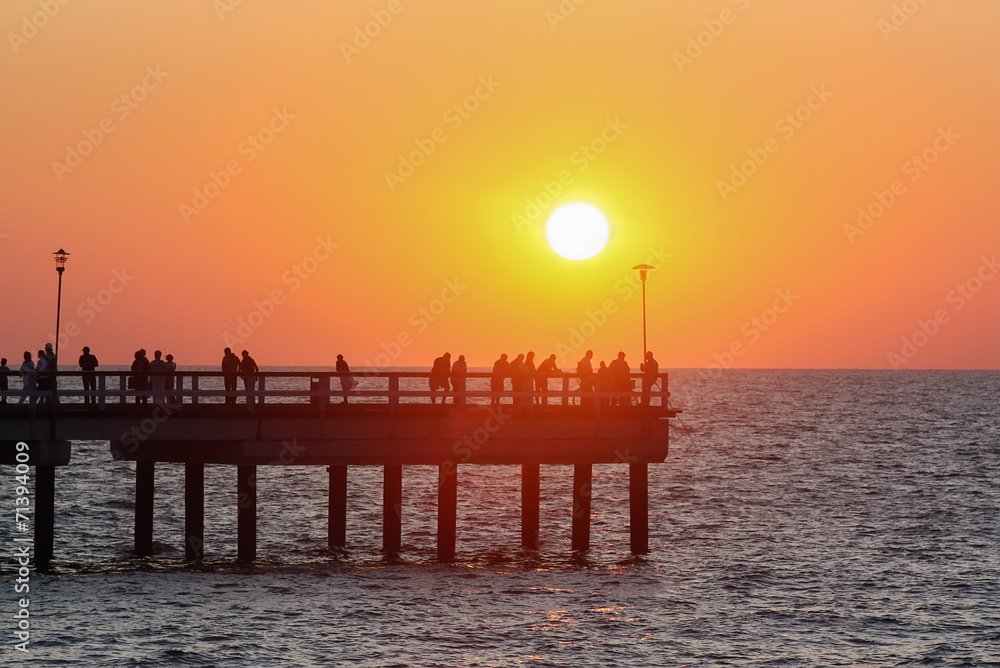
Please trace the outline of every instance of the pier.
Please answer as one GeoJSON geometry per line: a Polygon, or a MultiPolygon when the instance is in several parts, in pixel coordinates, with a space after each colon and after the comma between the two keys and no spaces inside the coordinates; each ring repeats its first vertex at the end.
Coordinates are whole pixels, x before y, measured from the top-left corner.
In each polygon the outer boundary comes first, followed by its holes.
{"type": "MultiPolygon", "coordinates": [[[[134,552],[141,557],[153,554],[156,463],[184,463],[185,559],[198,560],[206,555],[204,536],[205,464],[233,466],[239,560],[252,561],[256,556],[257,466],[326,466],[329,474],[329,548],[343,548],[347,541],[348,466],[382,466],[382,548],[387,555],[401,551],[403,466],[432,464],[438,467],[437,557],[442,563],[454,560],[460,466],[494,464],[521,466],[522,546],[539,549],[540,465],[573,465],[572,550],[589,550],[593,464],[617,464],[629,467],[630,550],[636,554],[648,553],[648,464],[665,462],[669,444],[669,420],[679,413],[669,407],[668,374],[660,374],[645,406],[638,391],[611,392],[596,384],[594,391],[581,393],[576,374],[552,375],[548,391],[503,392],[494,406],[487,373],[468,373],[468,391],[446,393],[447,403],[432,404],[428,386],[428,372],[354,373],[360,387],[344,395],[338,373],[321,371],[259,373],[254,390],[224,391],[221,373],[176,371],[173,388],[160,395],[128,388],[129,371],[97,372],[97,391],[83,392],[79,372],[59,372],[58,402],[31,415],[27,404],[0,406],[0,463],[15,464],[18,443],[27,443],[28,464],[36,469],[34,520],[36,565],[45,568],[53,557],[53,538],[57,525],[57,467],[70,465],[72,441],[108,441],[111,458],[136,462],[134,552]]],[[[638,389],[642,377],[633,373],[633,385],[638,389]]],[[[21,394],[11,389],[8,403],[21,394]]]]}

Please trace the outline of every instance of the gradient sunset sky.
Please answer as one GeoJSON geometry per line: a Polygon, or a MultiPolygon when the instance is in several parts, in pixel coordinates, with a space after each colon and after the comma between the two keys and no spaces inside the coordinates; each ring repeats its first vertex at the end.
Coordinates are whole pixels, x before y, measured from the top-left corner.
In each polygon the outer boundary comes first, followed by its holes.
{"type": "Polygon", "coordinates": [[[999,368],[1000,215],[1000,4],[994,0],[831,0],[767,2],[756,0],[507,0],[503,2],[184,0],[7,0],[0,9],[3,106],[0,219],[3,295],[0,353],[17,365],[24,350],[38,350],[54,334],[57,278],[51,253],[62,247],[71,253],[63,283],[61,358],[71,360],[88,344],[105,365],[128,363],[138,347],[172,353],[180,365],[217,364],[223,347],[248,348],[260,365],[332,365],[340,352],[354,365],[427,366],[444,351],[466,355],[472,366],[489,366],[501,352],[559,353],[559,364],[571,368],[588,347],[606,361],[623,349],[635,368],[642,353],[641,302],[633,264],[652,263],[647,289],[649,345],[662,367],[919,368],[999,368]],[[559,204],[589,202],[604,211],[612,230],[606,251],[585,262],[562,259],[545,242],[545,221],[559,204]]]}

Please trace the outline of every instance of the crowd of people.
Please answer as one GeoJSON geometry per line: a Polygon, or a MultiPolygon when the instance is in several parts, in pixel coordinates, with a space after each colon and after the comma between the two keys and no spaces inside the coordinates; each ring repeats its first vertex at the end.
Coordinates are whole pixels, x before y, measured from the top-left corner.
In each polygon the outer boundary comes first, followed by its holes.
{"type": "MultiPolygon", "coordinates": [[[[505,353],[494,363],[490,377],[491,407],[499,404],[509,378],[515,406],[545,405],[549,402],[549,379],[563,374],[553,354],[536,365],[534,352],[530,351],[509,360],[505,353]]],[[[601,406],[630,406],[634,396],[635,384],[624,352],[620,352],[610,364],[601,361],[597,370],[593,368],[594,351],[588,350],[576,365],[581,405],[593,406],[598,399],[601,406]],[[599,392],[599,397],[587,396],[599,392]]],[[[128,389],[135,391],[135,404],[147,404],[150,398],[155,405],[181,405],[181,399],[175,393],[176,364],[173,355],[156,350],[151,362],[144,348],[135,351],[127,383],[128,389]]],[[[22,381],[19,405],[28,400],[33,414],[37,405],[43,406],[58,402],[56,384],[57,358],[49,342],[34,359],[29,351],[24,351],[24,360],[18,371],[22,381]]],[[[429,378],[431,404],[436,404],[440,393],[442,405],[450,392],[454,405],[466,405],[468,364],[463,354],[452,363],[450,352],[433,360],[429,378]]],[[[226,405],[237,404],[238,381],[242,377],[247,407],[254,407],[260,369],[246,349],[238,356],[226,346],[221,363],[226,405]]],[[[96,404],[98,358],[85,346],[78,361],[84,392],[84,404],[96,404]]],[[[639,368],[642,374],[640,404],[649,405],[651,391],[658,378],[658,364],[650,350],[639,368]]],[[[343,355],[338,353],[336,365],[344,403],[348,403],[349,394],[358,386],[343,355]]],[[[8,376],[12,374],[5,358],[0,358],[0,391],[8,392],[8,376]]],[[[7,403],[7,396],[2,395],[0,403],[7,403]]]]}
{"type": "MultiPolygon", "coordinates": [[[[499,405],[501,397],[506,391],[506,380],[510,379],[511,390],[514,394],[514,404],[518,406],[544,405],[548,403],[549,389],[548,380],[563,373],[556,363],[556,355],[552,354],[536,366],[534,351],[529,351],[510,360],[505,352],[494,362],[490,378],[491,406],[499,405]]],[[[603,406],[622,406],[631,404],[635,389],[625,352],[619,352],[617,358],[607,365],[602,360],[597,371],[593,369],[593,350],[588,350],[576,366],[582,404],[593,406],[593,398],[584,395],[597,391],[611,395],[600,397],[603,406]]],[[[461,354],[453,364],[449,352],[434,360],[429,377],[431,402],[436,404],[438,392],[442,393],[442,404],[450,391],[453,395],[453,404],[465,405],[468,367],[465,356],[461,354]]],[[[657,380],[660,367],[649,350],[640,368],[642,375],[640,405],[649,405],[651,391],[657,380]]]]}

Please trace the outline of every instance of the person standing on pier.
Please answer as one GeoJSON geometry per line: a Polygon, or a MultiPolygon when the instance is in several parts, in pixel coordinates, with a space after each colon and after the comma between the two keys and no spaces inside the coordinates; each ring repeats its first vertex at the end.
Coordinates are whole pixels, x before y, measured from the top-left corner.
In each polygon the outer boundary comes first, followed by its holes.
{"type": "Polygon", "coordinates": [[[642,382],[641,405],[648,406],[650,402],[650,396],[652,388],[657,381],[659,369],[657,361],[654,359],[652,351],[647,351],[644,362],[639,366],[642,373],[642,382]]]}
{"type": "Polygon", "coordinates": [[[243,379],[245,391],[245,400],[248,410],[252,410],[255,405],[255,394],[257,379],[259,373],[259,369],[255,361],[249,354],[247,350],[243,350],[241,353],[242,358],[240,363],[241,373],[243,379]]]}
{"type": "Polygon", "coordinates": [[[611,405],[623,406],[628,405],[629,399],[627,395],[631,393],[632,389],[632,382],[629,376],[631,371],[629,366],[625,359],[626,355],[623,351],[620,351],[616,359],[611,362],[608,368],[609,383],[612,391],[616,396],[612,397],[611,405]]]}
{"type": "Polygon", "coordinates": [[[525,387],[531,380],[527,373],[527,367],[524,362],[525,354],[518,354],[510,364],[511,385],[512,389],[514,405],[520,406],[525,404],[525,397],[521,395],[525,392],[525,387]]]}
{"type": "MultiPolygon", "coordinates": [[[[9,368],[7,365],[7,358],[0,358],[0,392],[7,392],[9,388],[8,380],[9,368]]],[[[7,404],[7,397],[5,393],[3,396],[0,396],[0,404],[7,404]]]]}
{"type": "Polygon", "coordinates": [[[221,363],[221,369],[223,373],[225,396],[225,403],[235,405],[236,403],[237,380],[240,367],[240,359],[233,353],[229,347],[224,348],[224,356],[221,363]]]}
{"type": "Polygon", "coordinates": [[[551,375],[562,373],[556,364],[556,355],[552,354],[538,366],[536,380],[535,379],[537,395],[536,399],[540,405],[547,405],[548,391],[548,380],[551,375]]]}
{"type": "MultiPolygon", "coordinates": [[[[578,363],[576,369],[580,383],[579,390],[582,395],[586,393],[592,393],[594,389],[594,373],[591,360],[594,354],[592,350],[587,350],[584,357],[578,363]]],[[[581,406],[592,406],[591,399],[581,396],[581,406]]]]}
{"type": "Polygon", "coordinates": [[[37,379],[36,366],[33,360],[30,351],[25,351],[23,357],[23,361],[20,367],[19,372],[22,379],[22,389],[18,404],[21,406],[28,397],[32,415],[34,415],[36,410],[36,401],[37,379]]]}
{"type": "Polygon", "coordinates": [[[536,366],[534,361],[535,355],[534,351],[530,351],[526,354],[524,362],[526,369],[526,376],[523,385],[523,390],[528,396],[524,399],[527,405],[532,406],[535,400],[534,393],[536,382],[536,366]]]}
{"type": "Polygon", "coordinates": [[[466,378],[468,369],[466,360],[464,355],[460,355],[452,366],[451,371],[451,376],[453,391],[453,403],[457,406],[464,406],[466,402],[466,378]]]}
{"type": "Polygon", "coordinates": [[[500,405],[500,395],[504,392],[504,379],[510,375],[510,364],[508,361],[508,356],[505,352],[494,364],[491,377],[491,406],[500,405]]]}
{"type": "Polygon", "coordinates": [[[50,382],[50,377],[48,373],[48,360],[44,350],[37,351],[37,361],[35,365],[35,374],[37,377],[36,391],[38,395],[38,405],[43,406],[48,404],[52,390],[50,382]]]}
{"type": "Polygon", "coordinates": [[[447,351],[444,355],[434,360],[429,376],[430,396],[432,404],[436,404],[436,391],[439,389],[443,390],[442,404],[446,403],[446,397],[449,390],[449,378],[451,367],[451,356],[447,351]]]}
{"type": "MultiPolygon", "coordinates": [[[[602,360],[599,364],[596,374],[596,389],[598,393],[602,395],[611,391],[612,384],[609,379],[607,363],[602,360]]],[[[612,401],[609,397],[601,396],[599,402],[602,409],[608,407],[612,401]]]]}
{"type": "Polygon", "coordinates": [[[166,363],[162,358],[162,353],[159,349],[154,352],[154,359],[149,364],[150,370],[152,397],[153,403],[161,406],[166,403],[165,388],[165,383],[166,363]]]}
{"type": "Polygon", "coordinates": [[[181,402],[179,397],[173,394],[175,386],[177,364],[175,363],[172,353],[165,356],[166,361],[165,388],[167,395],[168,404],[179,406],[181,402]]]}
{"type": "Polygon", "coordinates": [[[52,343],[46,343],[45,348],[44,357],[46,362],[45,369],[46,383],[49,391],[48,396],[43,396],[43,400],[47,403],[58,404],[56,371],[58,370],[57,359],[52,343]]]}
{"type": "Polygon", "coordinates": [[[135,404],[148,404],[148,399],[147,392],[149,388],[149,379],[150,363],[146,355],[145,349],[140,349],[134,353],[134,360],[131,366],[132,374],[132,386],[136,393],[135,400],[135,404]]]}
{"type": "Polygon", "coordinates": [[[340,380],[343,397],[343,404],[348,404],[348,395],[358,384],[351,374],[349,366],[342,354],[337,354],[336,371],[340,376],[340,380]]]}
{"type": "Polygon", "coordinates": [[[84,398],[84,404],[96,404],[97,400],[95,394],[97,388],[96,375],[95,370],[99,365],[97,357],[92,355],[88,346],[82,348],[82,354],[79,358],[78,363],[82,372],[82,377],[83,389],[85,393],[84,398]]]}

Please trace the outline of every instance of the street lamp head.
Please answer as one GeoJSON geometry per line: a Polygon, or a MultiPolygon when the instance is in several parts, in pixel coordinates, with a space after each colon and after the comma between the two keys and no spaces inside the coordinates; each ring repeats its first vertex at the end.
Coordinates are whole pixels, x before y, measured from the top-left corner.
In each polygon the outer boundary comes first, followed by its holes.
{"type": "Polygon", "coordinates": [[[64,271],[66,263],[70,254],[63,250],[64,249],[60,249],[56,252],[52,254],[55,256],[56,268],[58,273],[60,274],[64,271]]]}
{"type": "Polygon", "coordinates": [[[640,271],[640,277],[643,282],[645,282],[647,278],[647,274],[648,270],[655,269],[652,265],[646,264],[638,264],[632,268],[640,271]]]}

